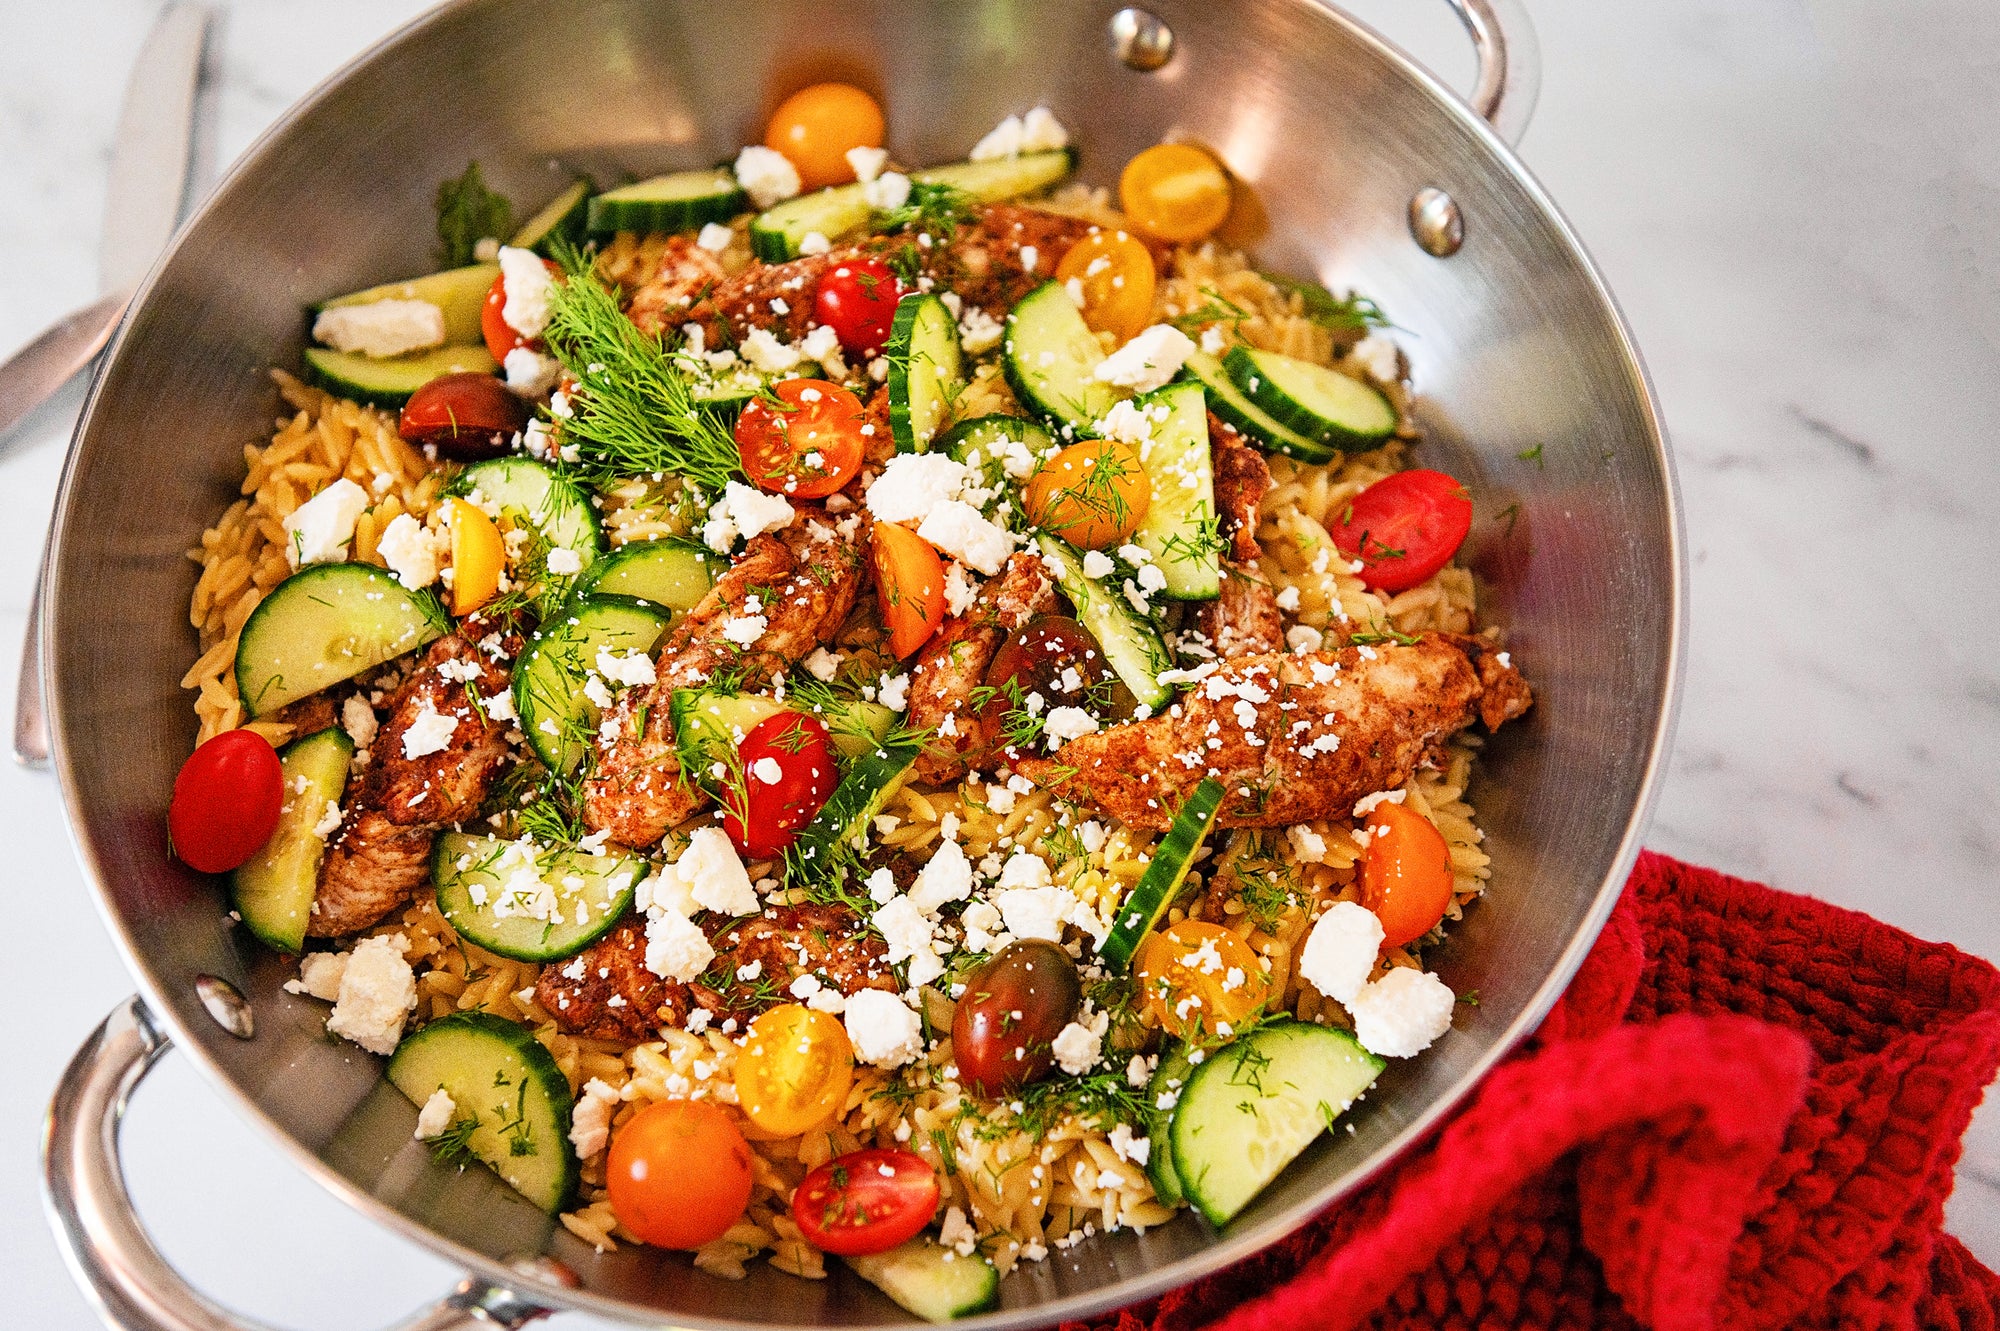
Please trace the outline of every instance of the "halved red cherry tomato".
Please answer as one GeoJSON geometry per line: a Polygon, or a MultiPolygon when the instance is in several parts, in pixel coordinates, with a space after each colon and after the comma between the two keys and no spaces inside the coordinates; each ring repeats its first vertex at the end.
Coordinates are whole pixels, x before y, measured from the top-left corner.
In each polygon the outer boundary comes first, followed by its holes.
{"type": "MultiPolygon", "coordinates": [[[[527,338],[505,321],[504,312],[505,298],[504,274],[496,276],[488,292],[481,310],[481,333],[488,350],[497,361],[504,361],[506,354],[517,347],[526,346],[540,351],[542,345],[541,338],[527,338]]],[[[560,279],[562,269],[554,261],[544,260],[545,266],[560,279]]]]}
{"type": "Polygon", "coordinates": [[[740,853],[751,859],[769,859],[783,852],[826,803],[838,783],[839,774],[827,726],[817,718],[789,710],[769,717],[752,728],[737,747],[743,782],[742,792],[727,790],[722,797],[724,830],[740,853]]]}
{"type": "Polygon", "coordinates": [[[934,1216],[941,1196],[937,1177],[930,1165],[914,1153],[893,1149],[867,1149],[838,1156],[809,1173],[792,1195],[792,1217],[806,1241],[821,1250],[839,1255],[856,1256],[889,1251],[919,1234],[934,1216]]]}
{"type": "Polygon", "coordinates": [[[1361,878],[1362,904],[1377,915],[1384,927],[1384,947],[1398,947],[1417,940],[1437,925],[1450,905],[1453,887],[1449,845],[1434,825],[1423,815],[1400,804],[1384,802],[1371,812],[1366,823],[1372,835],[1362,859],[1361,878]]]}
{"type": "Polygon", "coordinates": [[[854,171],[844,154],[855,147],[880,147],[885,127],[881,107],[868,93],[850,85],[830,82],[812,85],[788,96],[777,108],[767,126],[764,143],[790,160],[800,175],[802,188],[810,190],[855,180],[854,171]]]}
{"type": "Polygon", "coordinates": [[[833,328],[847,354],[862,359],[878,355],[889,339],[898,302],[904,292],[895,274],[883,260],[873,256],[843,261],[821,277],[814,300],[814,320],[833,328]]]}
{"type": "Polygon", "coordinates": [[[1447,474],[1431,470],[1415,469],[1396,473],[1366,488],[1336,514],[1330,533],[1339,549],[1365,563],[1358,576],[1370,589],[1397,592],[1419,585],[1448,563],[1469,534],[1474,508],[1465,485],[1447,474]]]}
{"type": "Polygon", "coordinates": [[[184,862],[201,872],[218,873],[232,870],[247,862],[269,839],[279,819],[284,800],[281,764],[270,743],[254,731],[236,730],[219,734],[198,747],[186,760],[175,780],[168,818],[172,851],[184,862]]]}
{"type": "Polygon", "coordinates": [[[453,461],[469,462],[499,456],[509,450],[513,436],[525,428],[529,413],[522,400],[491,374],[470,371],[443,375],[422,384],[404,405],[399,416],[398,433],[408,443],[433,446],[438,455],[453,461]]]}
{"type": "Polygon", "coordinates": [[[746,404],[735,425],[734,435],[747,475],[759,488],[797,498],[821,498],[839,491],[859,470],[864,456],[864,406],[854,393],[825,380],[795,379],[776,384],[771,392],[775,401],[760,396],[746,404]]]}
{"type": "Polygon", "coordinates": [[[674,1249],[695,1249],[723,1235],[744,1212],[752,1194],[753,1166],[749,1145],[728,1110],[710,1101],[664,1100],[649,1106],[622,1125],[612,1137],[606,1165],[606,1184],[617,1221],[651,1245],[674,1249]]]}
{"type": "Polygon", "coordinates": [[[874,526],[872,551],[880,615],[890,634],[890,649],[899,660],[907,657],[923,646],[943,622],[945,610],[944,566],[935,548],[908,528],[877,521],[874,526]]]}

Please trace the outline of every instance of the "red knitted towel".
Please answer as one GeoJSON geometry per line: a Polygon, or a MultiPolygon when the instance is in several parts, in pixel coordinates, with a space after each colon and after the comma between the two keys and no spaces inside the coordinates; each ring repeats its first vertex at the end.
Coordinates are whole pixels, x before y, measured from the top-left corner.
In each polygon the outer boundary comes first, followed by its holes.
{"type": "Polygon", "coordinates": [[[2000,972],[1946,945],[1923,943],[1864,916],[1648,853],[1640,859],[1616,913],[1567,994],[1526,1051],[1491,1074],[1457,1118],[1377,1184],[1255,1259],[1100,1323],[1108,1331],[1274,1331],[1278,1328],[1725,1328],[2000,1327],[2000,1280],[1939,1228],[1963,1129],[2000,1061],[2000,972]]]}

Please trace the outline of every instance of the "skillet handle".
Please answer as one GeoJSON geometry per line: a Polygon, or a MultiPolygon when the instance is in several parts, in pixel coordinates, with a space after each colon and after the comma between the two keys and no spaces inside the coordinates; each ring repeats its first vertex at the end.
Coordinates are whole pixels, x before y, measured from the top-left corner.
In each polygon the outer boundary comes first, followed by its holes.
{"type": "MultiPolygon", "coordinates": [[[[65,1070],[51,1103],[43,1144],[44,1192],[51,1223],[74,1278],[108,1325],[126,1331],[271,1331],[266,1325],[228,1312],[189,1286],[153,1246],[132,1208],[119,1157],[118,1131],[130,1095],[170,1043],[136,995],[117,1008],[91,1035],[65,1070]]],[[[513,1331],[551,1311],[508,1290],[470,1277],[442,1301],[401,1322],[393,1331],[513,1331]]]]}
{"type": "Polygon", "coordinates": [[[1473,40],[1478,62],[1475,86],[1467,98],[1473,110],[1490,122],[1499,136],[1512,146],[1518,144],[1526,129],[1537,99],[1541,74],[1539,49],[1535,31],[1520,0],[1448,0],[1473,40]]]}

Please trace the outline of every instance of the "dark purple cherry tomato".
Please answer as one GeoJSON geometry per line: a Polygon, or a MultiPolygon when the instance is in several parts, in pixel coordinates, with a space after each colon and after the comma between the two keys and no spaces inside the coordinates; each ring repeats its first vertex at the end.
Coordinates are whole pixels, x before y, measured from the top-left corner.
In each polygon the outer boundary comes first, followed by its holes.
{"type": "MultiPolygon", "coordinates": [[[[1122,696],[1093,636],[1074,619],[1054,614],[1039,616],[1013,633],[998,649],[982,682],[993,691],[981,709],[982,726],[992,735],[1004,734],[1006,713],[1025,704],[1029,694],[1040,693],[1047,708],[1087,705],[1086,693],[1111,682],[1113,706],[1130,700],[1122,696]]],[[[1010,748],[1008,758],[1021,756],[1010,748]]]]}
{"type": "Polygon", "coordinates": [[[953,1024],[953,1052],[961,1084],[978,1096],[999,1100],[1047,1073],[1056,1061],[1051,1047],[1056,1037],[1078,1014],[1082,1000],[1081,982],[1075,963],[1059,945],[1043,940],[1020,940],[1009,944],[966,980],[965,990],[957,1003],[953,1024]]]}
{"type": "Polygon", "coordinates": [[[174,853],[184,862],[203,873],[228,872],[249,861],[270,839],[284,802],[281,764],[270,743],[254,731],[236,730],[219,734],[198,747],[187,759],[176,777],[169,811],[169,832],[174,853]]]}
{"type": "Polygon", "coordinates": [[[404,440],[416,446],[432,445],[439,456],[456,461],[474,461],[498,456],[507,451],[515,434],[524,429],[529,418],[526,405],[495,376],[477,372],[461,372],[439,376],[419,387],[402,407],[397,430],[404,440]]]}
{"type": "Polygon", "coordinates": [[[903,291],[894,273],[883,260],[871,256],[843,261],[822,276],[814,300],[814,321],[832,327],[847,355],[862,358],[878,355],[889,339],[898,303],[903,291]]]}

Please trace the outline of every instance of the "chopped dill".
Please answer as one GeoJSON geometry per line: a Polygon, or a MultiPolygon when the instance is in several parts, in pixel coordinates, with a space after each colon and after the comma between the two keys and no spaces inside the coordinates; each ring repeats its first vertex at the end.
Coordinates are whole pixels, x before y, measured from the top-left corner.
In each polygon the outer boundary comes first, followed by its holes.
{"type": "Polygon", "coordinates": [[[871,228],[879,232],[896,230],[907,227],[939,237],[949,237],[976,212],[977,204],[969,193],[948,184],[913,180],[907,201],[900,208],[875,211],[871,228]]]}
{"type": "Polygon", "coordinates": [[[1529,448],[1522,450],[1516,454],[1518,460],[1534,462],[1538,468],[1545,468],[1544,451],[1544,444],[1538,443],[1529,448]]]}
{"type": "Polygon", "coordinates": [[[1184,333],[1192,333],[1210,324],[1226,323],[1234,330],[1243,322],[1255,317],[1252,311],[1227,299],[1213,286],[1202,286],[1199,293],[1206,299],[1202,305],[1169,320],[1170,324],[1184,333]]]}
{"type": "Polygon", "coordinates": [[[1336,297],[1324,286],[1312,282],[1267,274],[1266,278],[1282,290],[1300,296],[1303,315],[1313,322],[1337,333],[1365,333],[1373,329],[1394,326],[1381,309],[1372,299],[1350,290],[1344,297],[1336,297]]]}
{"type": "Polygon", "coordinates": [[[1406,646],[1416,645],[1420,641],[1419,637],[1398,631],[1392,626],[1378,620],[1370,622],[1369,630],[1353,634],[1349,638],[1350,645],[1369,646],[1391,643],[1406,646]]]}
{"type": "Polygon", "coordinates": [[[439,267],[446,268],[466,266],[475,262],[475,248],[479,240],[504,238],[512,233],[512,210],[508,199],[486,187],[478,162],[472,161],[460,177],[441,182],[436,195],[439,267]]]}
{"type": "Polygon", "coordinates": [[[471,1137],[480,1124],[479,1116],[474,1113],[461,1117],[455,1117],[441,1133],[425,1141],[438,1163],[455,1166],[461,1170],[478,1160],[471,1144],[471,1137]]]}

